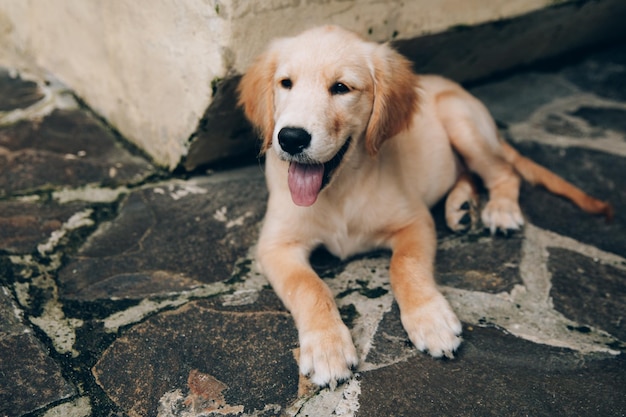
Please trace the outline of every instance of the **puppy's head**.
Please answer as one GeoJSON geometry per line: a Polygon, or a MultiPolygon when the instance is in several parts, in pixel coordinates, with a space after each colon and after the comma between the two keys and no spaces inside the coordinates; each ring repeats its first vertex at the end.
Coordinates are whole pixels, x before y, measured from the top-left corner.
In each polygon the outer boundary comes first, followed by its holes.
{"type": "Polygon", "coordinates": [[[323,188],[329,184],[341,167],[341,163],[354,152],[366,151],[371,155],[376,155],[383,141],[408,128],[417,107],[416,79],[407,60],[387,46],[365,41],[354,33],[332,26],[325,26],[307,31],[295,37],[276,40],[252,65],[243,77],[239,86],[240,102],[251,122],[259,129],[263,141],[262,152],[273,151],[282,159],[290,162],[288,182],[294,204],[305,206],[312,205],[323,188]]]}

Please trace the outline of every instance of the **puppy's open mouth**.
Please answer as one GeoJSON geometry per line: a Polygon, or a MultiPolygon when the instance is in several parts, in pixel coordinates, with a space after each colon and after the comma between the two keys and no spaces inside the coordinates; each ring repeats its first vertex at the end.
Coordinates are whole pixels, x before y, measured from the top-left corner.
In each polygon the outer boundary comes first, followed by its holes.
{"type": "Polygon", "coordinates": [[[308,164],[291,161],[289,166],[288,177],[288,183],[293,202],[299,206],[310,206],[315,203],[320,192],[330,181],[337,168],[341,162],[350,145],[351,138],[348,138],[344,144],[334,157],[326,163],[312,164],[308,164]]]}

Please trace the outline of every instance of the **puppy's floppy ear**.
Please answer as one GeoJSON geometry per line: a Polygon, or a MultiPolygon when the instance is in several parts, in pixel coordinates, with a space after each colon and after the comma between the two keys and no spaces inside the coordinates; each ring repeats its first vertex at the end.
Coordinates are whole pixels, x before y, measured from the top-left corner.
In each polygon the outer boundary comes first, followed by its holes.
{"type": "Polygon", "coordinates": [[[238,86],[239,100],[238,104],[243,107],[246,116],[259,131],[262,139],[261,153],[264,153],[271,145],[274,126],[274,122],[273,113],[274,109],[273,86],[273,80],[276,67],[276,62],[275,53],[270,49],[257,58],[243,76],[238,86]]]}
{"type": "Polygon", "coordinates": [[[372,59],[372,67],[374,83],[374,100],[372,113],[366,130],[365,139],[366,149],[370,155],[376,155],[383,141],[392,137],[405,129],[409,128],[414,114],[418,108],[417,77],[413,72],[411,63],[407,59],[384,43],[375,47],[372,59]]]}

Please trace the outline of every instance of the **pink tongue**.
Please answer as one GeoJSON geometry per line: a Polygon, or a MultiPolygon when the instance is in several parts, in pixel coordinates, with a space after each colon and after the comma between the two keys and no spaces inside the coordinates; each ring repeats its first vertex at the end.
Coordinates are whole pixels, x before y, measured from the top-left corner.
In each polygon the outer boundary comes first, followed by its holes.
{"type": "Polygon", "coordinates": [[[311,165],[291,162],[289,167],[288,176],[288,183],[293,202],[299,206],[311,206],[316,200],[321,189],[324,170],[323,164],[311,165]]]}

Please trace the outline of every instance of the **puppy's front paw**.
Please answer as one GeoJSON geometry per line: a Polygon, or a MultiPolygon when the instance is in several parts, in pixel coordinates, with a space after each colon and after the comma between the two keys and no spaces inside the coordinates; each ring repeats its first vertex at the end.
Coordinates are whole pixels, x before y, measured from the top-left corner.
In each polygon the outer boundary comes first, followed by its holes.
{"type": "Polygon", "coordinates": [[[300,372],[304,375],[310,375],[311,381],[320,386],[330,385],[331,390],[335,388],[338,382],[348,379],[352,374],[351,369],[358,365],[358,357],[348,329],[341,323],[323,330],[314,330],[301,333],[300,338],[300,372]]]}
{"type": "Polygon", "coordinates": [[[462,329],[461,324],[445,298],[441,294],[437,294],[432,300],[427,303],[409,311],[402,311],[401,316],[402,324],[407,332],[411,341],[419,351],[426,351],[431,355],[436,358],[444,356],[450,358],[454,357],[454,352],[458,347],[463,339],[460,336],[462,329]]]}
{"type": "Polygon", "coordinates": [[[482,211],[481,219],[486,228],[488,228],[493,235],[498,231],[500,231],[506,234],[509,231],[518,230],[523,226],[524,222],[520,207],[518,203],[509,199],[501,198],[490,200],[482,211]]]}

